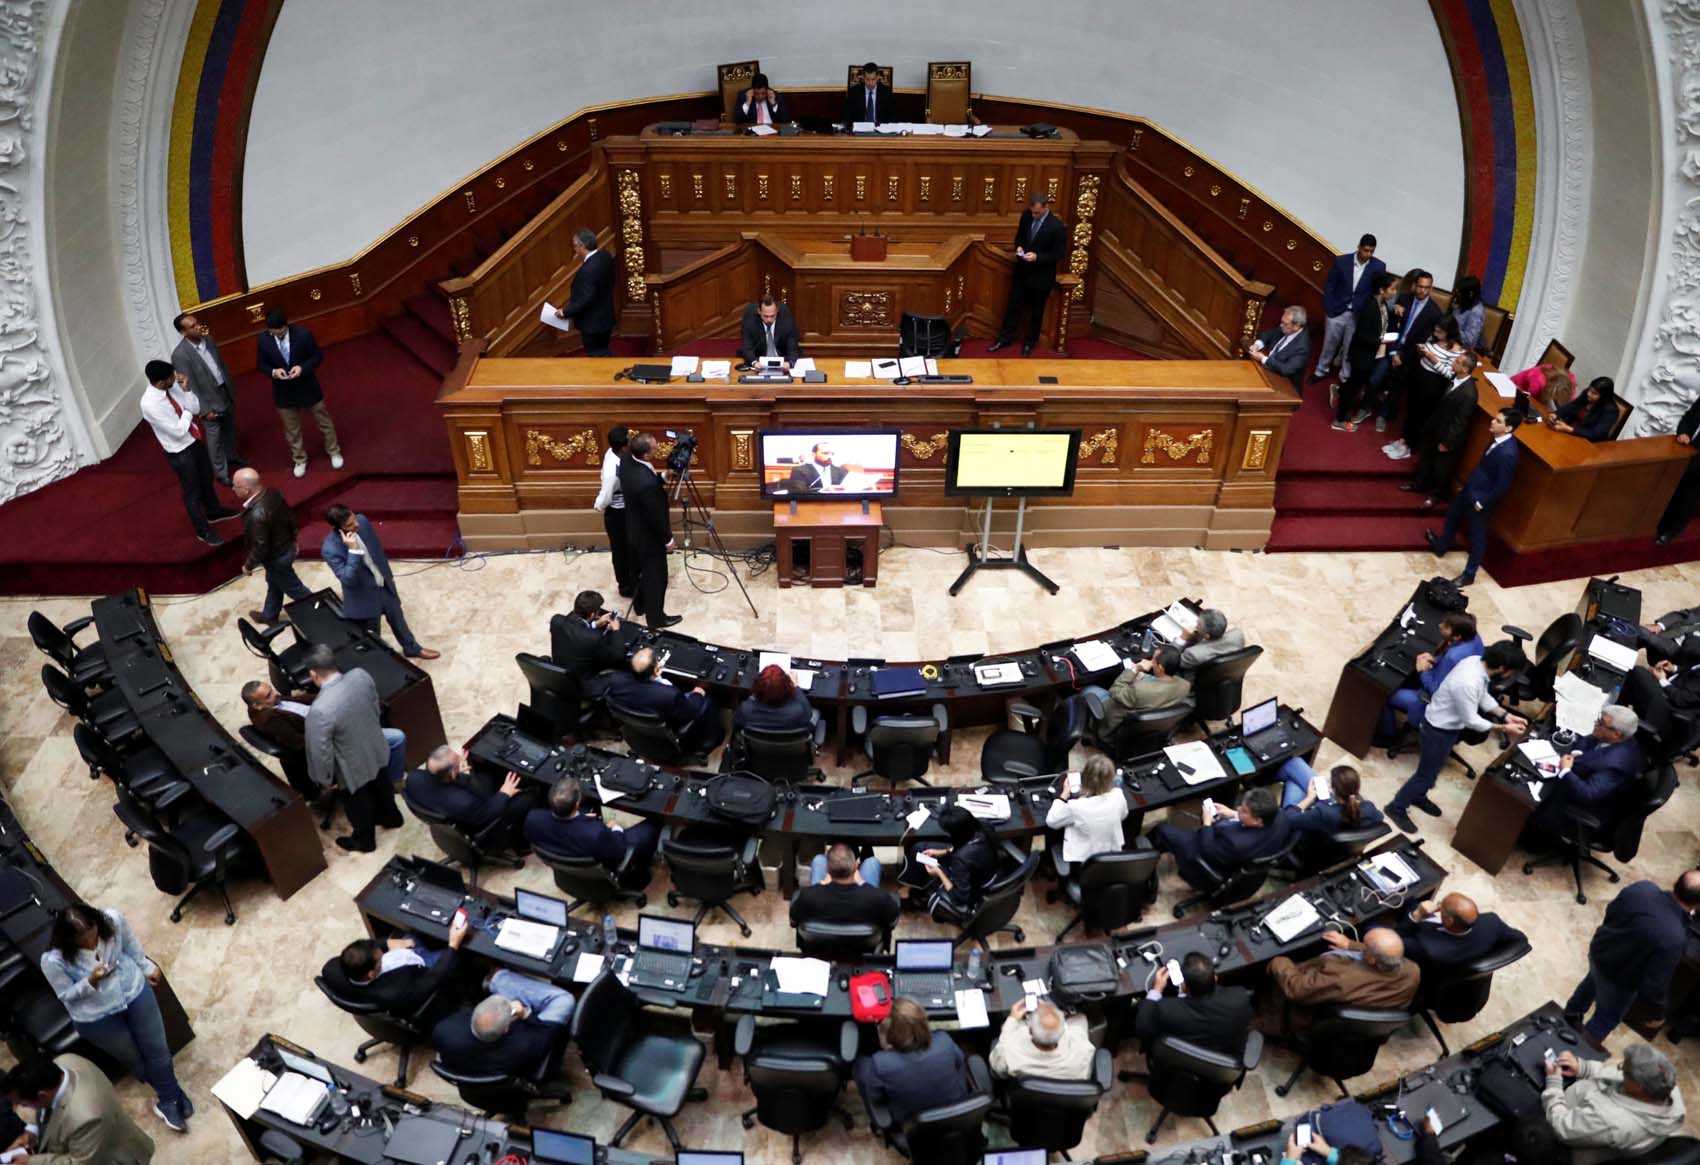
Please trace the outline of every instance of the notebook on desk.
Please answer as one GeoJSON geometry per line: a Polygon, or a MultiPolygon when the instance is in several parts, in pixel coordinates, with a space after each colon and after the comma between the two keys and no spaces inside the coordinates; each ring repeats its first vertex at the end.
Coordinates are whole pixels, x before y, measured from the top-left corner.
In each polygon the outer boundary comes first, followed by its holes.
{"type": "Polygon", "coordinates": [[[920,695],[925,692],[925,682],[918,668],[882,668],[872,673],[871,686],[873,694],[878,698],[887,698],[920,695]]]}

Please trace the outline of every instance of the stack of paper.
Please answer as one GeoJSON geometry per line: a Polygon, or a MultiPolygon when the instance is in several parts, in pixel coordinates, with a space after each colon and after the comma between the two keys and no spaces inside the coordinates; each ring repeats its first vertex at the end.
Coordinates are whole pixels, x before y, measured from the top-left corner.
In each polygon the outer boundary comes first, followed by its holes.
{"type": "Polygon", "coordinates": [[[983,137],[992,132],[992,126],[981,125],[973,128],[971,132],[974,137],[983,137]]]}
{"type": "Polygon", "coordinates": [[[899,374],[906,377],[915,377],[928,374],[927,366],[928,362],[924,356],[908,356],[899,358],[899,374]]]}
{"type": "Polygon", "coordinates": [[[572,976],[573,982],[586,983],[593,981],[602,971],[605,959],[604,954],[587,952],[581,950],[578,955],[572,976]]]}
{"type": "Polygon", "coordinates": [[[527,919],[507,918],[501,924],[494,942],[498,947],[533,959],[545,959],[553,949],[559,936],[559,928],[527,919]]]}
{"type": "Polygon", "coordinates": [[[969,128],[966,124],[961,125],[947,125],[943,127],[943,135],[952,138],[962,138],[968,136],[969,128]]]}
{"type": "Polygon", "coordinates": [[[896,359],[876,359],[871,362],[872,368],[872,374],[875,379],[894,380],[900,375],[900,361],[896,359]]]}
{"type": "Polygon", "coordinates": [[[1319,921],[1320,916],[1314,905],[1301,894],[1294,894],[1263,918],[1262,925],[1281,942],[1287,942],[1319,921]]]}
{"type": "Polygon", "coordinates": [[[794,376],[800,377],[805,374],[816,370],[816,364],[813,358],[807,357],[800,357],[792,366],[791,370],[794,376]]]}
{"type": "Polygon", "coordinates": [[[871,361],[846,360],[844,373],[845,379],[867,379],[872,377],[872,366],[871,361]]]}
{"type": "Polygon", "coordinates": [[[212,1088],[213,1095],[238,1116],[245,1120],[251,1118],[268,1093],[277,1082],[277,1077],[259,1066],[252,1058],[243,1058],[212,1088]]]}
{"type": "Polygon", "coordinates": [[[1181,770],[1183,778],[1188,785],[1196,785],[1224,778],[1226,774],[1208,742],[1200,740],[1167,746],[1164,751],[1169,761],[1177,767],[1184,765],[1193,771],[1181,770]]]}
{"type": "Polygon", "coordinates": [[[1568,731],[1580,737],[1591,734],[1608,699],[1606,692],[1582,679],[1571,671],[1557,677],[1554,685],[1556,698],[1556,724],[1559,729],[1568,731]]]}
{"type": "Polygon", "coordinates": [[[827,995],[831,974],[831,964],[821,959],[801,957],[778,956],[771,959],[770,966],[775,977],[778,992],[782,994],[803,994],[821,996],[827,995]]]}
{"type": "Polygon", "coordinates": [[[1560,758],[1550,741],[1545,739],[1522,741],[1517,747],[1522,756],[1544,776],[1556,775],[1560,767],[1560,758]]]}
{"type": "Polygon", "coordinates": [[[541,323],[563,332],[569,332],[571,328],[570,321],[557,316],[557,307],[545,301],[542,306],[539,319],[541,323]]]}
{"type": "Polygon", "coordinates": [[[962,793],[957,796],[956,801],[957,805],[967,810],[978,819],[994,821],[1006,821],[1010,816],[1010,802],[1007,794],[978,794],[962,793]]]}
{"type": "Polygon", "coordinates": [[[695,356],[672,356],[671,361],[671,374],[677,376],[687,376],[696,372],[699,364],[699,358],[695,356]]]}
{"type": "Polygon", "coordinates": [[[323,1106],[328,1100],[327,1086],[322,1082],[294,1072],[285,1072],[266,1093],[258,1108],[276,1115],[287,1122],[298,1125],[309,1125],[314,1122],[323,1106]]]}
{"type": "Polygon", "coordinates": [[[764,670],[769,666],[778,666],[781,670],[790,671],[792,664],[792,657],[788,654],[761,650],[758,654],[758,672],[764,670]]]}
{"type": "Polygon", "coordinates": [[[701,375],[706,379],[729,379],[731,368],[731,360],[702,360],[700,366],[701,375]]]}
{"type": "Polygon", "coordinates": [[[1519,390],[1509,376],[1501,372],[1490,371],[1484,373],[1484,379],[1493,386],[1502,398],[1510,399],[1514,398],[1519,390]]]}
{"type": "Polygon", "coordinates": [[[981,1028],[989,1026],[989,1019],[985,991],[975,988],[955,990],[955,1000],[959,1026],[963,1028],[981,1028]]]}
{"type": "Polygon", "coordinates": [[[878,127],[875,122],[860,121],[852,122],[852,133],[868,133],[875,132],[878,127]]]}
{"type": "Polygon", "coordinates": [[[1588,648],[1589,656],[1621,672],[1627,673],[1635,667],[1637,659],[1637,649],[1595,634],[1590,641],[1588,648]]]}
{"type": "Polygon", "coordinates": [[[770,136],[775,135],[779,132],[776,128],[770,125],[758,125],[749,126],[749,131],[752,135],[759,136],[770,136]]]}
{"type": "Polygon", "coordinates": [[[1121,661],[1115,650],[1101,640],[1076,641],[1072,649],[1074,655],[1088,671],[1094,672],[1116,667],[1121,661]]]}

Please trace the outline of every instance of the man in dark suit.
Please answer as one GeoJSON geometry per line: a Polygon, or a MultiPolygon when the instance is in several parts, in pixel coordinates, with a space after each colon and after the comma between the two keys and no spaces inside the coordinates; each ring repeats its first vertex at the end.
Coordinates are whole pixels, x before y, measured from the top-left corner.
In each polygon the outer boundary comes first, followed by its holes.
{"type": "Polygon", "coordinates": [[[1490,441],[1479,462],[1449,506],[1442,531],[1437,535],[1432,529],[1424,532],[1429,546],[1436,558],[1444,558],[1452,546],[1460,524],[1467,521],[1469,548],[1464,571],[1452,580],[1458,586],[1468,586],[1473,582],[1485,552],[1492,509],[1508,491],[1514,478],[1519,449],[1514,434],[1524,417],[1513,409],[1502,409],[1492,420],[1489,427],[1490,441]]]}
{"type": "Polygon", "coordinates": [[[577,594],[572,614],[555,614],[550,621],[552,662],[580,678],[582,692],[588,698],[598,698],[605,692],[614,671],[626,667],[626,656],[621,622],[617,615],[603,610],[603,597],[599,592],[587,590],[577,594]]]}
{"type": "Polygon", "coordinates": [[[585,356],[604,357],[611,355],[609,345],[615,324],[615,270],[612,256],[599,248],[596,232],[586,228],[575,232],[573,248],[582,263],[573,278],[568,302],[556,309],[556,315],[571,322],[581,333],[585,356]]]}
{"type": "Polygon", "coordinates": [[[788,307],[778,304],[771,295],[764,295],[758,303],[746,306],[742,318],[738,361],[749,365],[762,357],[779,357],[788,371],[801,357],[797,326],[788,307]]]}
{"type": "Polygon", "coordinates": [[[1442,313],[1432,298],[1432,274],[1418,268],[1409,274],[1410,290],[1397,298],[1393,309],[1399,320],[1400,339],[1390,354],[1390,366],[1377,391],[1376,432],[1383,432],[1398,409],[1400,398],[1408,381],[1421,371],[1420,346],[1428,341],[1442,313]]]}
{"type": "Polygon", "coordinates": [[[1195,888],[1208,889],[1214,883],[1200,863],[1206,863],[1220,875],[1229,876],[1255,861],[1279,851],[1290,835],[1287,819],[1282,815],[1277,794],[1269,787],[1259,787],[1246,793],[1236,810],[1214,804],[1212,816],[1193,832],[1165,822],[1154,827],[1148,836],[1156,850],[1174,854],[1180,876],[1195,888]]]}
{"type": "Polygon", "coordinates": [[[1385,270],[1385,263],[1374,257],[1377,241],[1374,235],[1365,233],[1355,251],[1337,256],[1326,277],[1323,293],[1323,308],[1326,320],[1323,344],[1311,382],[1323,379],[1336,359],[1340,358],[1342,379],[1348,374],[1347,345],[1353,331],[1355,318],[1370,298],[1374,277],[1385,270]]]}
{"type": "Polygon", "coordinates": [[[200,417],[215,479],[227,486],[232,485],[232,471],[246,464],[238,455],[235,419],[234,384],[217,345],[212,339],[209,331],[192,313],[180,313],[174,320],[174,326],[182,338],[172,353],[171,362],[174,368],[185,376],[201,407],[200,417]]]}
{"type": "Polygon", "coordinates": [[[1246,987],[1223,987],[1218,984],[1214,966],[1208,956],[1194,951],[1181,960],[1181,994],[1169,997],[1164,993],[1170,984],[1167,966],[1159,966],[1148,993],[1135,1012],[1135,1034],[1142,1040],[1147,1053],[1157,1039],[1168,1037],[1224,1054],[1238,1057],[1243,1051],[1254,1013],[1252,992],[1246,987]]]}
{"type": "Polygon", "coordinates": [[[438,659],[441,652],[421,646],[407,624],[387,554],[367,517],[339,503],[327,508],[325,518],[331,528],[321,544],[321,557],[343,586],[342,616],[377,635],[381,618],[386,619],[407,657],[426,660],[438,659]]]}
{"type": "Polygon", "coordinates": [[[446,950],[431,950],[419,947],[412,937],[393,937],[384,942],[366,938],[349,943],[338,957],[328,960],[322,970],[323,977],[338,996],[375,1004],[394,1017],[419,1019],[424,1026],[433,1025],[459,1007],[458,975],[460,969],[459,952],[471,930],[464,919],[458,917],[450,926],[446,950]]]}
{"type": "Polygon", "coordinates": [[[670,524],[668,499],[660,474],[647,461],[656,446],[655,437],[641,432],[629,442],[627,454],[621,460],[618,477],[625,504],[625,519],[632,560],[638,571],[637,595],[633,607],[634,613],[645,618],[650,629],[662,629],[680,623],[682,616],[666,614],[667,554],[675,546],[670,524]]]}
{"type": "Polygon", "coordinates": [[[803,494],[825,492],[842,484],[848,474],[848,469],[834,464],[835,453],[830,442],[824,440],[815,443],[811,448],[810,461],[795,466],[787,480],[786,489],[789,494],[803,494]]]}
{"type": "Polygon", "coordinates": [[[297,528],[291,507],[280,491],[264,485],[257,471],[243,467],[236,471],[232,481],[234,491],[241,504],[247,555],[243,570],[250,575],[257,570],[264,570],[267,587],[263,607],[248,611],[251,620],[270,627],[279,621],[283,596],[299,600],[312,594],[293,568],[297,555],[297,528]]]}
{"type": "Polygon", "coordinates": [[[325,791],[309,777],[305,748],[305,726],[309,703],[302,700],[285,700],[272,685],[264,681],[250,681],[241,688],[241,696],[247,708],[250,724],[263,736],[282,750],[282,755],[278,758],[287,780],[310,804],[325,791]]]}
{"type": "Polygon", "coordinates": [[[725,731],[720,712],[700,685],[686,692],[662,676],[663,657],[651,648],[643,647],[632,654],[629,669],[616,675],[608,690],[608,699],[625,707],[657,715],[673,730],[687,753],[710,753],[724,740],[725,731]]]}
{"type": "Polygon", "coordinates": [[[1445,500],[1465,440],[1478,405],[1478,395],[1473,374],[1479,360],[1474,353],[1466,352],[1456,357],[1454,377],[1437,402],[1423,433],[1413,438],[1408,432],[1407,440],[1415,440],[1418,450],[1417,471],[1412,481],[1400,484],[1402,490],[1428,494],[1423,507],[1445,500]]]}
{"type": "Polygon", "coordinates": [[[847,126],[860,122],[883,124],[893,120],[893,94],[890,86],[882,82],[879,65],[870,61],[862,67],[859,81],[848,86],[842,122],[847,126]]]}
{"type": "Polygon", "coordinates": [[[527,814],[539,804],[537,796],[522,789],[519,775],[509,772],[498,785],[492,778],[471,768],[462,752],[444,743],[431,753],[425,766],[407,775],[403,792],[410,807],[421,808],[435,816],[445,817],[468,836],[488,841],[511,852],[524,852],[523,823],[527,814]]]}
{"type": "MultiPolygon", "coordinates": [[[[1665,545],[1682,533],[1700,505],[1700,456],[1692,456],[1657,526],[1656,544],[1665,545]]],[[[1700,398],[1688,406],[1678,424],[1674,439],[1680,446],[1691,447],[1700,428],[1700,398]]]]}
{"type": "Polygon", "coordinates": [[[1065,253],[1067,240],[1066,227],[1048,209],[1050,198],[1044,191],[1034,191],[1019,221],[1014,243],[1015,261],[1008,302],[998,337],[987,351],[996,352],[1013,342],[1023,312],[1027,312],[1028,324],[1022,350],[1024,356],[1031,353],[1039,337],[1046,304],[1055,285],[1057,268],[1065,253]]]}
{"type": "Polygon", "coordinates": [[[560,1057],[569,1039],[568,1023],[576,1002],[570,992],[543,981],[503,968],[490,976],[489,987],[492,994],[472,1009],[459,1011],[444,1018],[432,1030],[431,1042],[444,1066],[459,1073],[482,1075],[509,1075],[548,1080],[541,1090],[544,1096],[571,1095],[567,1081],[553,1079],[559,1072],[560,1057]]]}
{"type": "Polygon", "coordinates": [[[755,125],[778,126],[791,120],[790,110],[778,93],[770,87],[767,74],[757,72],[752,78],[751,86],[741,94],[734,108],[734,123],[741,125],[755,125]]]}
{"type": "Polygon", "coordinates": [[[1294,305],[1284,310],[1278,326],[1263,333],[1252,343],[1247,355],[1271,373],[1286,377],[1302,395],[1302,372],[1309,353],[1309,339],[1307,331],[1307,314],[1303,307],[1294,305]]]}
{"type": "Polygon", "coordinates": [[[289,325],[286,312],[274,309],[266,316],[267,329],[257,339],[257,366],[271,378],[274,404],[278,412],[291,453],[294,477],[302,477],[306,474],[307,455],[300,424],[300,410],[308,409],[322,436],[325,450],[333,469],[343,469],[344,461],[333,422],[316,373],[324,358],[310,330],[289,325]]]}
{"type": "Polygon", "coordinates": [[[1383,337],[1394,328],[1396,317],[1390,308],[1397,293],[1398,281],[1392,273],[1383,270],[1368,281],[1372,293],[1363,308],[1355,313],[1353,328],[1348,346],[1347,364],[1351,372],[1334,391],[1335,418],[1332,429],[1351,432],[1370,415],[1371,409],[1364,406],[1366,394],[1372,393],[1386,375],[1390,364],[1388,356],[1390,345],[1383,337]]]}
{"type": "Polygon", "coordinates": [[[1575,749],[1560,758],[1561,778],[1548,784],[1526,828],[1523,847],[1534,849],[1549,848],[1567,832],[1566,806],[1580,807],[1601,819],[1607,832],[1614,827],[1624,808],[1622,795],[1645,769],[1643,753],[1636,738],[1640,725],[1638,714],[1628,706],[1613,704],[1602,708],[1592,734],[1576,743],[1575,749]]]}
{"type": "Polygon", "coordinates": [[[1425,974],[1472,963],[1511,941],[1525,939],[1526,935],[1507,924],[1494,912],[1481,913],[1473,900],[1464,894],[1453,892],[1441,899],[1423,901],[1397,922],[1396,929],[1404,940],[1407,957],[1414,961],[1425,974]]]}
{"type": "Polygon", "coordinates": [[[525,838],[531,845],[573,856],[594,857],[628,889],[641,889],[650,882],[652,864],[661,832],[655,821],[643,820],[626,829],[608,825],[598,818],[580,813],[582,790],[577,778],[563,774],[550,788],[547,809],[534,809],[527,815],[524,825],[525,838]]]}

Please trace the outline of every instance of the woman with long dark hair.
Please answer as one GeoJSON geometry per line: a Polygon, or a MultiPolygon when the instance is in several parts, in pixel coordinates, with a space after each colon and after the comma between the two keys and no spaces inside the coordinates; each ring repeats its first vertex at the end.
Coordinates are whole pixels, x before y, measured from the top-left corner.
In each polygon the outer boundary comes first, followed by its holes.
{"type": "Polygon", "coordinates": [[[1481,299],[1482,289],[1480,279],[1473,275],[1465,275],[1457,281],[1450,307],[1450,313],[1456,320],[1459,339],[1466,350],[1475,351],[1480,348],[1485,320],[1485,309],[1481,299]]]}
{"type": "Polygon", "coordinates": [[[1612,378],[1602,376],[1594,379],[1585,390],[1556,412],[1551,427],[1554,431],[1578,436],[1592,442],[1609,440],[1619,415],[1612,378]]]}

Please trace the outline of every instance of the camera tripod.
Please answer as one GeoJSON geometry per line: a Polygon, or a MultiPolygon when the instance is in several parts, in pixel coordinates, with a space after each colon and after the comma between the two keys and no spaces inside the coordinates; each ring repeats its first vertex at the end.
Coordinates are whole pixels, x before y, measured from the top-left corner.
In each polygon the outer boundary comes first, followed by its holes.
{"type": "MultiPolygon", "coordinates": [[[[687,555],[691,552],[692,507],[701,515],[696,521],[706,529],[712,549],[708,553],[724,562],[729,573],[741,592],[753,615],[759,618],[759,614],[736,568],[736,563],[727,549],[695,482],[687,459],[684,465],[677,468],[672,498],[680,505],[684,535],[682,543],[683,552],[687,555]]],[[[690,569],[686,559],[686,570],[690,569]]]]}

